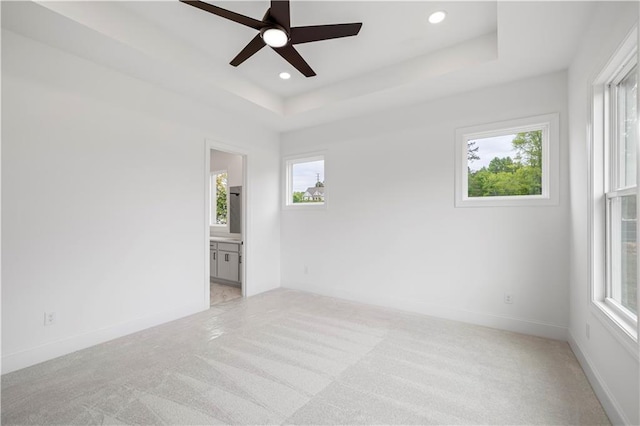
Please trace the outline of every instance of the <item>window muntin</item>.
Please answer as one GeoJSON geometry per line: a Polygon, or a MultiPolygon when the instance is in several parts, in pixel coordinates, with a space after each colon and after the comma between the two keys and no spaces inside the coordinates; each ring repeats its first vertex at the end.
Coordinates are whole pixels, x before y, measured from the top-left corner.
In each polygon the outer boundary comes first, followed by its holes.
{"type": "Polygon", "coordinates": [[[637,181],[637,146],[638,142],[637,125],[637,62],[634,55],[606,85],[605,101],[608,105],[608,114],[605,114],[605,120],[609,120],[605,127],[609,132],[609,161],[607,173],[605,228],[606,236],[606,271],[605,304],[618,315],[632,324],[636,324],[638,315],[637,298],[637,181]]]}
{"type": "Polygon", "coordinates": [[[226,227],[228,223],[228,175],[226,170],[211,172],[211,181],[210,185],[211,189],[211,211],[210,226],[226,227]]]}
{"type": "Polygon", "coordinates": [[[286,170],[286,197],[285,206],[321,206],[325,204],[326,198],[325,187],[324,156],[320,155],[296,158],[286,160],[285,164],[286,170]]]}
{"type": "Polygon", "coordinates": [[[456,130],[456,166],[456,206],[509,206],[542,204],[547,205],[557,203],[558,114],[547,115],[527,118],[460,129],[456,130]]]}

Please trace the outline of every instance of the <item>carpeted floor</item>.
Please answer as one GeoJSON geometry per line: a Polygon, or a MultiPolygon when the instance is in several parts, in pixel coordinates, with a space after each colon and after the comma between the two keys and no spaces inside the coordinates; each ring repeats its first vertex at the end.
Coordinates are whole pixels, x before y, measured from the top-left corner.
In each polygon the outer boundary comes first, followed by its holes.
{"type": "Polygon", "coordinates": [[[214,306],[208,311],[2,376],[2,424],[437,424],[610,424],[567,343],[383,309],[290,290],[280,289],[246,299],[240,298],[214,306]]]}

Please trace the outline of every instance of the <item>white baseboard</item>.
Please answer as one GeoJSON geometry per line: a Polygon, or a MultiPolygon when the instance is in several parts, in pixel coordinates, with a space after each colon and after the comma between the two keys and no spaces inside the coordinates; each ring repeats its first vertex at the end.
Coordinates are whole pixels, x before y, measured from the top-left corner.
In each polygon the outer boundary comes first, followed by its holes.
{"type": "Polygon", "coordinates": [[[595,368],[574,337],[570,330],[568,332],[568,341],[571,348],[579,362],[597,396],[612,424],[617,425],[630,425],[631,423],[623,412],[607,386],[595,368]]]}
{"type": "Polygon", "coordinates": [[[4,374],[24,368],[111,340],[121,337],[158,325],[206,310],[201,302],[146,317],[136,319],[104,328],[66,338],[2,356],[2,374],[4,374]]]}
{"type": "Polygon", "coordinates": [[[383,297],[371,294],[362,294],[339,288],[328,288],[323,286],[303,285],[297,285],[293,283],[283,283],[282,287],[358,302],[431,316],[520,333],[558,340],[567,341],[568,328],[564,326],[477,312],[440,306],[435,304],[425,302],[421,300],[405,299],[398,297],[383,297]]]}

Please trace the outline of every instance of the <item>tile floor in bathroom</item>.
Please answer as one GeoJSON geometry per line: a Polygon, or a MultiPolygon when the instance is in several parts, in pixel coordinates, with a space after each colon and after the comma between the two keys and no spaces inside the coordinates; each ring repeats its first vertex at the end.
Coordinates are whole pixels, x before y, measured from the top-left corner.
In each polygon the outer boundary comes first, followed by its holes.
{"type": "Polygon", "coordinates": [[[210,282],[210,303],[212,306],[216,304],[226,302],[237,298],[242,297],[241,288],[222,284],[214,282],[210,282]]]}

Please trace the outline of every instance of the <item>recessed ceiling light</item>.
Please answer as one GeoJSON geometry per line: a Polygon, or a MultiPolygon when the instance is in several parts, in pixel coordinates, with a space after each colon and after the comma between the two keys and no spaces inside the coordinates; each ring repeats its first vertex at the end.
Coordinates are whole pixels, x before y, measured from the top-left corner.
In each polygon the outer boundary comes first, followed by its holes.
{"type": "Polygon", "coordinates": [[[286,80],[290,79],[291,75],[290,73],[286,72],[281,72],[279,75],[280,78],[284,80],[286,80]]]}
{"type": "Polygon", "coordinates": [[[442,22],[446,17],[446,12],[444,11],[436,11],[430,15],[428,19],[430,23],[435,24],[442,22]]]}
{"type": "Polygon", "coordinates": [[[263,40],[266,44],[272,47],[280,47],[284,46],[288,43],[289,39],[288,35],[283,29],[276,27],[272,27],[265,30],[261,33],[263,40]]]}

